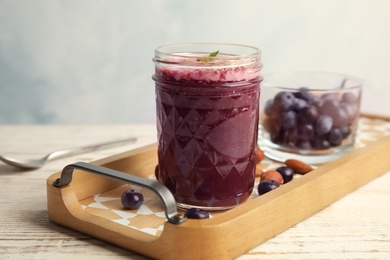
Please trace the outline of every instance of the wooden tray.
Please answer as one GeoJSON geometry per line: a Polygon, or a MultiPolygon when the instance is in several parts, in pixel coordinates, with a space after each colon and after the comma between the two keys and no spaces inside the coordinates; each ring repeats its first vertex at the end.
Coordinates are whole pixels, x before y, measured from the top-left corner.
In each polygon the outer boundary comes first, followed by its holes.
{"type": "MultiPolygon", "coordinates": [[[[131,185],[127,182],[75,169],[69,185],[58,187],[53,185],[62,173],[58,172],[47,178],[47,197],[49,218],[59,224],[82,232],[122,247],[153,258],[162,259],[176,259],[184,257],[188,259],[230,259],[241,255],[322,209],[371,180],[390,170],[390,121],[386,118],[378,118],[373,115],[360,118],[358,138],[355,151],[337,160],[317,168],[313,171],[290,182],[269,193],[259,196],[254,192],[249,200],[236,208],[220,213],[213,213],[210,219],[195,220],[190,219],[178,225],[168,222],[164,211],[165,207],[159,196],[144,187],[131,185]],[[130,188],[142,191],[146,203],[138,210],[124,210],[120,202],[120,197],[123,191],[130,188]]],[[[157,163],[156,145],[154,144],[92,162],[91,164],[153,180],[155,167],[157,163]]],[[[265,169],[279,166],[276,162],[265,160],[258,166],[265,169]]]]}

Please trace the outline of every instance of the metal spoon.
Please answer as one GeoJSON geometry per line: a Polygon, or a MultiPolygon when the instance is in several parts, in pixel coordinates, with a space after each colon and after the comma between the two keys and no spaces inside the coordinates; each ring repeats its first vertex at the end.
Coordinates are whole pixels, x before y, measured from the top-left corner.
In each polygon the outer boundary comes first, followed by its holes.
{"type": "Polygon", "coordinates": [[[5,164],[26,170],[31,170],[41,168],[48,161],[65,157],[84,153],[93,151],[107,148],[116,146],[124,143],[131,142],[136,142],[137,138],[132,137],[124,139],[117,140],[86,146],[67,149],[58,150],[50,153],[40,159],[27,159],[25,160],[8,157],[2,156],[0,154],[0,161],[3,161],[5,164]]]}

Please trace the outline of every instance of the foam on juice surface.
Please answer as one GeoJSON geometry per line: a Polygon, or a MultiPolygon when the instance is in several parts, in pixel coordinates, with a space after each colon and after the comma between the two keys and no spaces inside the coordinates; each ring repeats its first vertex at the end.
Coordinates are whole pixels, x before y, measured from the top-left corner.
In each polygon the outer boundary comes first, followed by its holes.
{"type": "Polygon", "coordinates": [[[237,57],[230,57],[225,55],[221,57],[216,57],[208,61],[202,61],[197,58],[190,57],[182,58],[172,58],[165,61],[170,64],[168,67],[163,66],[156,68],[156,76],[169,80],[182,81],[213,82],[232,82],[247,81],[261,77],[260,76],[260,71],[261,67],[256,64],[238,66],[236,65],[231,65],[232,60],[236,63],[239,58],[237,57]],[[171,64],[178,64],[178,66],[174,66],[171,64]]]}

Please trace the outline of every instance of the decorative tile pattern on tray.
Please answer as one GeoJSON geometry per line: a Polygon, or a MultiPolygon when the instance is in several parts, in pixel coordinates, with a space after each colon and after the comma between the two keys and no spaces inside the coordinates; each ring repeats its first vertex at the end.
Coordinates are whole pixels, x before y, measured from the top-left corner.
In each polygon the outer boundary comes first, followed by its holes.
{"type": "MultiPolygon", "coordinates": [[[[155,236],[161,236],[166,220],[162,203],[155,193],[147,189],[128,184],[117,188],[80,201],[81,206],[90,213],[110,220],[125,227],[136,229],[142,232],[155,236]],[[120,198],[123,192],[128,189],[133,189],[139,191],[144,195],[144,204],[137,210],[128,210],[124,209],[121,203],[120,198]]],[[[390,122],[380,119],[360,118],[356,144],[356,148],[360,148],[383,137],[390,135],[390,122]]],[[[265,170],[279,167],[282,164],[265,158],[258,167],[265,170]]],[[[258,179],[251,197],[252,199],[257,197],[257,189],[258,179]]],[[[153,175],[149,175],[148,179],[155,179],[153,175]]],[[[215,217],[221,213],[212,213],[215,217]]]]}
{"type": "Polygon", "coordinates": [[[165,215],[162,202],[158,199],[154,193],[150,190],[130,185],[124,185],[104,193],[98,194],[92,197],[80,201],[82,207],[90,213],[110,220],[117,223],[128,227],[133,228],[152,235],[158,236],[162,233],[163,226],[166,221],[165,215]],[[133,189],[142,193],[144,197],[144,203],[138,210],[128,210],[123,207],[121,203],[121,196],[124,191],[129,189],[133,189]]]}
{"type": "Polygon", "coordinates": [[[386,136],[390,135],[390,121],[386,121],[381,119],[377,119],[361,118],[359,121],[358,131],[357,136],[356,147],[359,148],[363,147],[369,143],[374,142],[386,136]]]}

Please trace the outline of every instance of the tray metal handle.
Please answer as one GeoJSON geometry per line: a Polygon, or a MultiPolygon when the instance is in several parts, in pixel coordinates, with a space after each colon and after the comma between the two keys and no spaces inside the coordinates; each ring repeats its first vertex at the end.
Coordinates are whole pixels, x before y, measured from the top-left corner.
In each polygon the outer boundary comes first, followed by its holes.
{"type": "Polygon", "coordinates": [[[174,198],[171,192],[165,186],[158,182],[146,179],[133,175],[100,166],[87,163],[83,162],[78,162],[76,163],[70,164],[64,167],[61,173],[60,177],[53,182],[53,186],[57,187],[61,187],[67,185],[72,181],[72,177],[74,169],[77,169],[105,176],[124,181],[147,188],[155,192],[161,199],[164,205],[165,214],[167,218],[168,222],[175,224],[181,224],[188,219],[184,216],[180,215],[177,211],[176,203],[174,198]]]}

